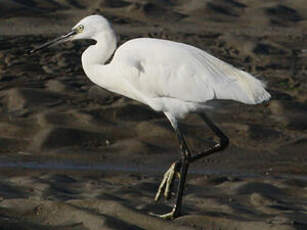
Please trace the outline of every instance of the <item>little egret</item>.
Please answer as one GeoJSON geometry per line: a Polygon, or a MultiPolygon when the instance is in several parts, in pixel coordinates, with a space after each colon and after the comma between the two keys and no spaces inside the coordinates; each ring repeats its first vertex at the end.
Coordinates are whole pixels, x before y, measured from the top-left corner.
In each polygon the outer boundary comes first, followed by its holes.
{"type": "Polygon", "coordinates": [[[30,51],[32,53],[49,46],[65,41],[70,41],[80,39],[90,39],[95,40],[96,44],[89,47],[82,53],[82,65],[85,73],[93,83],[112,92],[123,95],[148,105],[154,110],[165,114],[174,129],[178,139],[180,148],[180,159],[172,164],[165,173],[154,200],[159,200],[162,194],[168,199],[172,196],[170,192],[173,181],[178,177],[178,183],[174,206],[170,212],[159,216],[165,218],[175,218],[181,215],[182,199],[186,175],[190,163],[198,159],[226,148],[229,142],[227,136],[205,115],[206,102],[217,99],[232,100],[248,104],[257,104],[269,100],[271,96],[265,89],[264,83],[249,74],[226,63],[195,47],[185,44],[161,39],[141,38],[133,39],[123,44],[116,51],[117,43],[116,35],[107,19],[99,15],[92,15],[84,18],[72,28],[71,32],[41,45],[30,51]],[[200,116],[213,132],[218,136],[220,141],[204,152],[192,155],[185,141],[177,120],[182,118],[190,112],[198,112],[200,116]],[[104,64],[113,56],[112,62],[104,64]]]}

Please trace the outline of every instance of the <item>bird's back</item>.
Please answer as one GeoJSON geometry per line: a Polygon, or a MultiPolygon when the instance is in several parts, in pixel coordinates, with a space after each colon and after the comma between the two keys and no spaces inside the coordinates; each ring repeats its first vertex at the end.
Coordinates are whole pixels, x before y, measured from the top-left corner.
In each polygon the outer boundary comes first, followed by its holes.
{"type": "Polygon", "coordinates": [[[123,63],[137,70],[137,74],[131,82],[135,82],[135,88],[148,97],[166,97],[179,99],[183,101],[202,103],[214,99],[220,99],[233,100],[249,104],[257,104],[269,99],[270,95],[264,88],[264,84],[259,80],[249,74],[230,65],[195,47],[181,43],[174,42],[166,40],[145,38],[140,38],[131,40],[123,44],[116,52],[113,59],[114,63],[123,63]]]}

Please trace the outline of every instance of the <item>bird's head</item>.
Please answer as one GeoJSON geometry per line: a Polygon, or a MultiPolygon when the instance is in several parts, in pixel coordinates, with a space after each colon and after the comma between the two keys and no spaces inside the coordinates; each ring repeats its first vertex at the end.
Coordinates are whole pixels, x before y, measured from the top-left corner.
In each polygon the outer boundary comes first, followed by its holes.
{"type": "Polygon", "coordinates": [[[103,16],[97,15],[91,15],[84,18],[74,26],[70,32],[55,39],[47,42],[31,50],[30,49],[30,53],[33,53],[44,48],[52,46],[63,42],[75,40],[80,39],[94,39],[95,41],[95,36],[99,33],[103,31],[108,31],[112,28],[111,27],[109,23],[103,16]]]}
{"type": "Polygon", "coordinates": [[[76,32],[74,34],[71,38],[71,40],[82,39],[95,39],[95,36],[99,33],[105,31],[109,31],[111,28],[110,23],[103,16],[99,15],[92,15],[84,18],[73,27],[72,31],[76,32]]]}

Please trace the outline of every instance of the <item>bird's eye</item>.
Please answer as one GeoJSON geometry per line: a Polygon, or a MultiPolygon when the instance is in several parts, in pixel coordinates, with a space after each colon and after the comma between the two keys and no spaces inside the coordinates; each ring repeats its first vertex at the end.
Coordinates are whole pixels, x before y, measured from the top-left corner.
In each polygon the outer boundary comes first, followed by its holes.
{"type": "Polygon", "coordinates": [[[83,25],[79,25],[76,29],[77,33],[79,33],[83,32],[84,28],[84,26],[83,25]]]}

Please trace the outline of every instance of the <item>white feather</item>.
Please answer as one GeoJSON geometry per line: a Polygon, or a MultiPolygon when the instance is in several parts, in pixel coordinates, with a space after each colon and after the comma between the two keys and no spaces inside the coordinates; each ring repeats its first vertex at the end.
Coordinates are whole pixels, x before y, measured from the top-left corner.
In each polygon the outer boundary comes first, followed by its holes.
{"type": "Polygon", "coordinates": [[[112,61],[108,64],[104,65],[116,49],[116,39],[115,34],[111,27],[106,20],[102,20],[101,30],[99,30],[99,23],[95,23],[95,33],[88,28],[90,25],[90,16],[81,21],[85,27],[91,39],[95,39],[97,43],[86,50],[82,56],[82,61],[83,67],[86,73],[91,80],[102,87],[114,92],[142,102],[151,106],[154,110],[172,114],[175,118],[183,117],[189,112],[205,108],[205,102],[215,99],[232,100],[248,104],[256,104],[270,99],[270,95],[265,89],[264,83],[249,74],[230,65],[195,47],[181,43],[158,39],[142,38],[130,40],[119,47],[115,53],[112,61]]]}

